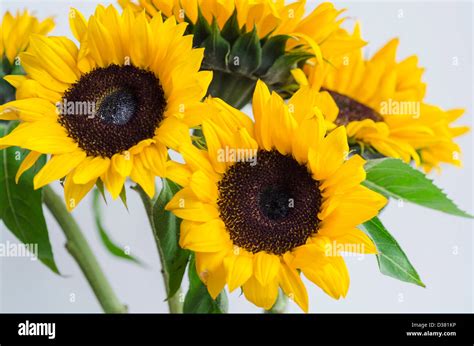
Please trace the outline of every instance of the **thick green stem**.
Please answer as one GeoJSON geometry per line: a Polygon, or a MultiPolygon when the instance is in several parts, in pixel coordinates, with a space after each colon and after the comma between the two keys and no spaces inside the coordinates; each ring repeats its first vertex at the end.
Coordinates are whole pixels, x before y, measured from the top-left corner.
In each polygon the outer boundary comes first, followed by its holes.
{"type": "Polygon", "coordinates": [[[123,313],[127,312],[126,306],[121,303],[116,296],[111,286],[100,267],[98,262],[88,243],[75,220],[66,208],[62,199],[55,193],[51,187],[47,186],[43,189],[44,202],[62,229],[67,239],[66,247],[69,252],[76,261],[85,276],[105,313],[123,313]]]}
{"type": "Polygon", "coordinates": [[[168,304],[170,313],[183,313],[183,306],[184,298],[181,289],[180,289],[168,300],[168,304]]]}
{"type": "Polygon", "coordinates": [[[180,288],[172,297],[169,297],[169,275],[166,269],[165,261],[165,257],[162,249],[160,241],[157,235],[156,228],[153,216],[153,202],[138,184],[135,188],[139,193],[145,208],[149,221],[154,237],[156,244],[159,256],[162,269],[161,271],[167,295],[169,298],[167,301],[170,313],[182,313],[184,300],[182,298],[182,293],[180,288]]]}

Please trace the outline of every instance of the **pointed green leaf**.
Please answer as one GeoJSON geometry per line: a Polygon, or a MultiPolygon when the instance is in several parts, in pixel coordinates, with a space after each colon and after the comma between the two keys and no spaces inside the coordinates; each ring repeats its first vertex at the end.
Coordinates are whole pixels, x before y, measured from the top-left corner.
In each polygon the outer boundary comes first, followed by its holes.
{"type": "Polygon", "coordinates": [[[254,27],[253,31],[241,35],[236,41],[232,47],[229,59],[229,69],[243,75],[250,75],[257,70],[260,65],[262,57],[262,50],[256,28],[254,27]]]}
{"type": "Polygon", "coordinates": [[[315,56],[305,51],[291,51],[279,57],[262,78],[267,84],[271,85],[278,84],[282,84],[287,82],[291,75],[291,70],[296,67],[299,62],[305,61],[315,56]]]}
{"type": "Polygon", "coordinates": [[[198,275],[196,270],[194,256],[190,260],[188,271],[189,283],[190,283],[189,288],[184,301],[183,310],[184,313],[227,313],[228,305],[227,295],[224,289],[214,301],[208,292],[207,287],[203,284],[198,275]]]}
{"type": "Polygon", "coordinates": [[[237,15],[237,10],[235,9],[233,13],[226,22],[223,27],[221,31],[221,34],[224,39],[232,45],[242,33],[241,29],[239,27],[237,15]]]}
{"type": "Polygon", "coordinates": [[[256,73],[257,75],[261,75],[265,74],[268,70],[276,61],[280,57],[285,54],[285,49],[287,41],[291,36],[285,35],[277,35],[269,38],[264,44],[262,48],[262,61],[256,73]]]}
{"type": "Polygon", "coordinates": [[[378,263],[381,273],[399,280],[425,287],[418,274],[397,242],[386,229],[378,218],[374,217],[373,219],[364,223],[361,227],[371,238],[374,242],[379,253],[377,256],[378,263]]]}
{"type": "MultiPolygon", "coordinates": [[[[28,152],[18,147],[10,147],[0,151],[0,218],[8,229],[23,243],[37,248],[38,253],[36,254],[40,260],[54,272],[59,273],[58,269],[55,262],[49,238],[48,231],[42,208],[42,189],[34,190],[33,185],[33,180],[34,176],[45,163],[45,156],[41,157],[32,168],[23,174],[18,184],[15,183],[15,176],[21,163],[28,152]]],[[[18,123],[12,122],[8,128],[0,125],[0,138],[11,132],[18,123]]]]}
{"type": "Polygon", "coordinates": [[[421,172],[413,168],[409,165],[398,159],[388,158],[370,160],[366,163],[365,167],[367,174],[366,180],[363,184],[369,188],[386,196],[408,201],[422,206],[457,216],[472,218],[471,215],[458,208],[454,202],[447,197],[443,191],[439,188],[421,172]]]}
{"type": "Polygon", "coordinates": [[[102,223],[102,217],[100,201],[100,195],[101,193],[98,188],[93,191],[93,211],[95,223],[101,239],[104,246],[111,254],[115,256],[123,259],[132,261],[141,265],[141,261],[127,253],[126,249],[122,246],[117,245],[110,237],[104,227],[102,223]]]}
{"type": "Polygon", "coordinates": [[[180,189],[178,185],[167,179],[163,179],[163,187],[152,209],[153,215],[153,221],[155,237],[161,253],[165,261],[165,270],[168,277],[168,298],[173,297],[180,287],[189,257],[190,253],[179,246],[179,237],[181,220],[176,217],[172,212],[165,210],[165,206],[180,189]]]}
{"type": "Polygon", "coordinates": [[[230,52],[230,45],[221,35],[216,21],[214,20],[211,28],[211,32],[209,36],[205,39],[201,46],[205,48],[205,53],[204,57],[203,66],[212,70],[216,69],[225,70],[227,69],[227,62],[228,56],[230,52]]]}

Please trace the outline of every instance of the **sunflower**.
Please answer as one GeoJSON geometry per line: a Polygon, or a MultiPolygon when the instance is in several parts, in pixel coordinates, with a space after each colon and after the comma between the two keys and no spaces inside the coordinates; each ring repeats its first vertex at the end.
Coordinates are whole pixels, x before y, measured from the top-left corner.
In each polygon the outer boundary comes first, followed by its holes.
{"type": "Polygon", "coordinates": [[[270,34],[274,35],[296,33],[300,33],[310,36],[317,44],[327,40],[322,46],[331,49],[343,49],[339,44],[346,43],[360,45],[363,40],[352,40],[349,36],[347,42],[338,42],[339,48],[331,46],[332,35],[343,33],[338,31],[343,20],[336,18],[345,10],[337,10],[330,2],[320,3],[308,16],[304,17],[306,0],[298,0],[288,4],[283,0],[230,0],[226,1],[216,0],[190,0],[186,1],[176,0],[142,0],[137,4],[130,0],[118,0],[122,7],[131,7],[138,11],[145,10],[150,19],[160,12],[167,17],[174,16],[182,21],[188,19],[193,23],[197,22],[199,10],[205,19],[210,23],[215,19],[222,30],[229,17],[236,11],[239,27],[244,27],[248,31],[252,30],[255,25],[258,33],[262,38],[270,34]]]}
{"type": "MultiPolygon", "coordinates": [[[[451,123],[463,114],[463,110],[457,109],[447,111],[424,102],[426,86],[422,81],[423,68],[418,67],[418,60],[416,56],[411,56],[398,63],[396,57],[398,39],[392,39],[369,60],[365,60],[360,49],[337,59],[333,65],[315,66],[306,65],[303,73],[297,70],[294,74],[301,85],[310,85],[314,88],[328,91],[334,99],[339,109],[338,115],[328,119],[335,126],[344,125],[351,142],[355,142],[363,147],[368,146],[384,156],[399,158],[407,162],[413,161],[423,167],[427,172],[434,168],[438,168],[441,162],[449,163],[460,166],[460,147],[454,142],[454,138],[468,131],[468,127],[452,127],[451,123]]],[[[360,38],[360,29],[357,25],[352,36],[360,38]]]]}
{"type": "Polygon", "coordinates": [[[18,58],[18,54],[27,48],[29,41],[30,34],[37,34],[44,35],[51,31],[54,26],[53,20],[49,18],[41,22],[35,17],[31,15],[26,10],[21,13],[19,11],[14,15],[7,11],[4,15],[0,24],[1,31],[0,44],[0,105],[14,99],[15,90],[2,78],[6,75],[13,74],[24,74],[21,66],[21,62],[18,58]]]}
{"type": "Polygon", "coordinates": [[[27,76],[7,76],[6,80],[17,88],[17,100],[1,106],[0,119],[17,118],[22,122],[12,133],[0,139],[0,146],[17,146],[30,150],[18,171],[17,178],[43,154],[51,154],[51,159],[34,177],[34,187],[38,189],[58,179],[65,178],[64,187],[66,203],[70,209],[74,208],[96,183],[100,179],[114,199],[119,196],[127,176],[139,184],[150,197],[155,194],[155,176],[165,176],[167,161],[167,147],[173,147],[185,136],[189,137],[188,127],[199,124],[206,107],[200,102],[212,77],[211,72],[199,72],[203,49],[192,49],[192,37],[183,35],[187,24],[176,24],[174,17],[163,21],[160,15],[148,22],[144,13],[139,14],[127,9],[120,15],[115,8],[99,6],[87,22],[79,11],[72,10],[70,17],[71,30],[80,44],[79,48],[69,38],[32,36],[29,49],[19,55],[27,76]],[[150,38],[160,37],[159,41],[150,38]]]}
{"type": "Polygon", "coordinates": [[[129,0],[120,0],[120,5],[139,11],[145,10],[150,19],[159,13],[167,17],[174,16],[180,21],[189,22],[188,32],[194,34],[194,47],[206,47],[202,69],[214,71],[214,78],[209,90],[209,94],[222,99],[237,108],[241,108],[250,101],[257,79],[261,79],[272,89],[284,96],[298,88],[289,71],[297,65],[309,61],[319,64],[330,62],[333,58],[349,52],[366,44],[363,40],[350,35],[340,27],[345,18],[339,18],[343,10],[336,9],[333,4],[327,2],[319,5],[309,14],[305,16],[306,1],[297,1],[286,4],[284,0],[230,0],[226,1],[216,0],[144,0],[137,3],[129,0]]]}
{"type": "Polygon", "coordinates": [[[347,159],[348,149],[345,127],[339,127],[326,136],[326,126],[322,112],[331,112],[334,106],[328,94],[316,92],[308,88],[302,88],[286,103],[274,91],[271,95],[265,83],[258,81],[253,98],[254,124],[246,115],[215,98],[207,101],[217,109],[202,124],[208,149],[204,151],[193,146],[189,141],[180,145],[178,149],[186,164],[175,163],[167,176],[183,187],[165,207],[181,219],[180,247],[195,251],[197,271],[212,297],[216,298],[227,283],[230,292],[241,286],[246,298],[258,306],[268,309],[275,303],[279,287],[304,310],[308,312],[308,297],[300,273],[319,286],[328,294],[337,299],[346,295],[349,284],[349,275],[340,251],[351,251],[372,254],[377,252],[373,242],[357,226],[375,216],[386,203],[386,198],[360,185],[365,178],[364,161],[358,154],[347,159]]]}
{"type": "Polygon", "coordinates": [[[35,17],[29,14],[26,10],[21,13],[18,11],[14,17],[8,10],[3,16],[1,24],[0,52],[2,57],[6,57],[11,65],[19,53],[25,50],[28,45],[30,34],[36,34],[45,35],[53,29],[54,25],[52,18],[49,18],[41,22],[35,17]]]}

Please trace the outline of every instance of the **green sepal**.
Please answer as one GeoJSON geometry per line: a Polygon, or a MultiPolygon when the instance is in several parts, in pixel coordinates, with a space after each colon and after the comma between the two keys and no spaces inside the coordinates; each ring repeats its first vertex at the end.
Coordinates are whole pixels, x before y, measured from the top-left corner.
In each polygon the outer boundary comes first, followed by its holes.
{"type": "Polygon", "coordinates": [[[262,48],[260,45],[260,41],[255,26],[252,31],[245,33],[236,40],[231,49],[228,66],[231,71],[243,75],[252,75],[257,70],[261,63],[262,57],[262,48]]]}
{"type": "Polygon", "coordinates": [[[260,65],[256,73],[258,75],[264,75],[268,70],[276,61],[277,59],[285,54],[285,50],[286,44],[290,36],[286,35],[277,35],[267,39],[262,47],[262,60],[260,65]]]}
{"type": "Polygon", "coordinates": [[[242,34],[242,30],[239,27],[237,15],[237,10],[235,9],[233,13],[226,22],[223,27],[221,31],[221,34],[224,39],[231,45],[233,45],[238,38],[242,34]]]}
{"type": "Polygon", "coordinates": [[[211,33],[211,28],[209,24],[202,14],[202,13],[199,7],[198,10],[198,16],[197,20],[195,24],[191,26],[189,26],[189,28],[192,32],[193,36],[193,46],[196,47],[200,47],[204,41],[211,33]]]}
{"type": "Polygon", "coordinates": [[[216,20],[215,19],[211,27],[211,32],[209,36],[203,41],[201,45],[205,50],[204,59],[202,65],[204,69],[208,66],[214,69],[223,70],[223,71],[227,70],[228,57],[230,52],[230,44],[222,37],[216,20]]]}
{"type": "Polygon", "coordinates": [[[315,56],[310,53],[303,51],[290,51],[284,55],[280,56],[275,62],[268,70],[267,72],[262,78],[267,84],[271,85],[283,83],[287,83],[291,76],[291,71],[299,62],[304,61],[315,56]]]}
{"type": "Polygon", "coordinates": [[[107,206],[107,200],[105,192],[105,188],[103,183],[101,179],[99,177],[96,182],[96,186],[101,195],[104,202],[107,206]]]}

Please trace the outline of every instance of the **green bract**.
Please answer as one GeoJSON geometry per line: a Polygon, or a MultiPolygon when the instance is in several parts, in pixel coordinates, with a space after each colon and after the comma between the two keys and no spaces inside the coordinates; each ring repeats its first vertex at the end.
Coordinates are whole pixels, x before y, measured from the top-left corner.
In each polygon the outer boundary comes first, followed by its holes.
{"type": "Polygon", "coordinates": [[[194,34],[193,46],[205,48],[204,57],[201,69],[213,71],[213,79],[209,89],[209,95],[221,98],[228,103],[239,109],[249,103],[257,80],[261,79],[273,90],[277,91],[283,97],[288,96],[298,88],[291,74],[291,70],[314,56],[298,47],[286,51],[285,47],[290,36],[284,35],[266,36],[260,40],[255,26],[252,31],[246,31],[244,27],[239,29],[236,12],[229,18],[221,30],[218,26],[216,20],[209,24],[199,11],[198,19],[195,24],[188,20],[187,34],[194,34]]]}

